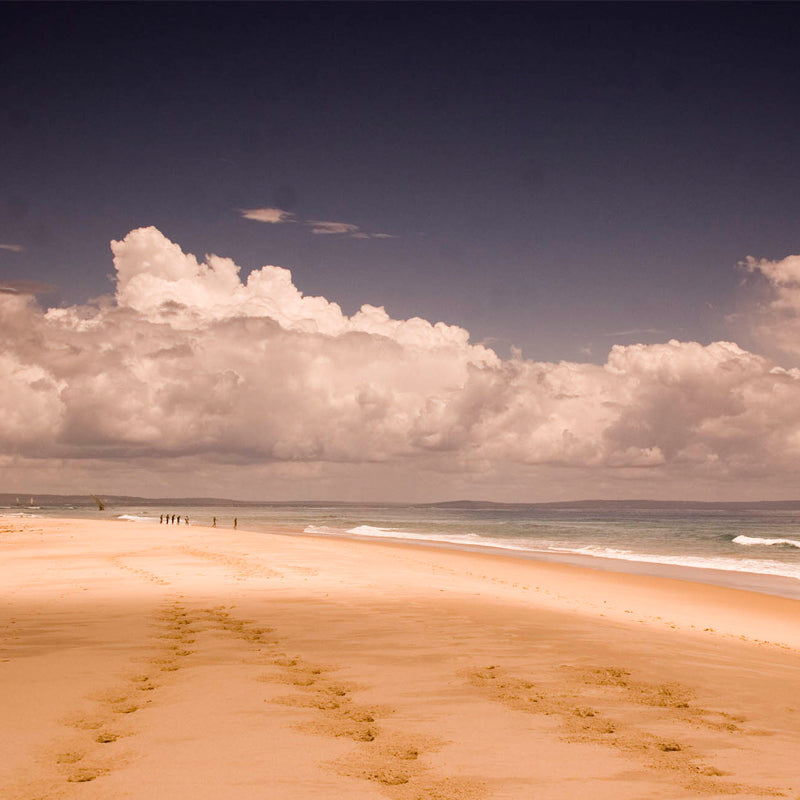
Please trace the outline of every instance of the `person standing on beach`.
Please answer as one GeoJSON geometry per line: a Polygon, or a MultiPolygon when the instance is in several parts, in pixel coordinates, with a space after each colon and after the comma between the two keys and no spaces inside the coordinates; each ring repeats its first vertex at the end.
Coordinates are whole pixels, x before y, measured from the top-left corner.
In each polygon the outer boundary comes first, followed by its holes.
{"type": "Polygon", "coordinates": [[[216,527],[216,517],[213,517],[212,520],[212,527],[216,527]]]}
{"type": "Polygon", "coordinates": [[[184,519],[186,525],[188,526],[189,522],[189,520],[188,516],[185,516],[184,519]]]}
{"type": "Polygon", "coordinates": [[[161,514],[159,520],[159,524],[163,524],[163,514],[161,514]]]}
{"type": "Polygon", "coordinates": [[[233,527],[235,530],[237,528],[238,520],[235,516],[234,520],[233,527]]]}

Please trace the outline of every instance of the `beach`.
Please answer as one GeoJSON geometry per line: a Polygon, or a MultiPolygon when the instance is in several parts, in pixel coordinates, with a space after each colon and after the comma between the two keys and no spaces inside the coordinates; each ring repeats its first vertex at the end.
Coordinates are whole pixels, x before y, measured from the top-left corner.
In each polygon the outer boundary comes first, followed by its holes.
{"type": "Polygon", "coordinates": [[[0,777],[3,800],[54,800],[58,798],[204,798],[261,799],[334,798],[436,800],[616,798],[800,797],[800,600],[669,578],[624,574],[500,555],[404,544],[129,521],[0,517],[0,706],[3,710],[0,777]]]}

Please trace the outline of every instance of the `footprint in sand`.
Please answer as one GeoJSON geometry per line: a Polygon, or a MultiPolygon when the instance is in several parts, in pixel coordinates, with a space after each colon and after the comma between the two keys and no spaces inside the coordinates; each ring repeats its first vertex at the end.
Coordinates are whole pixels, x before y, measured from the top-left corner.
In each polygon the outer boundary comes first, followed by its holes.
{"type": "Polygon", "coordinates": [[[103,771],[92,769],[87,769],[80,769],[69,774],[67,778],[67,782],[78,783],[82,783],[92,781],[101,775],[103,771]]]}

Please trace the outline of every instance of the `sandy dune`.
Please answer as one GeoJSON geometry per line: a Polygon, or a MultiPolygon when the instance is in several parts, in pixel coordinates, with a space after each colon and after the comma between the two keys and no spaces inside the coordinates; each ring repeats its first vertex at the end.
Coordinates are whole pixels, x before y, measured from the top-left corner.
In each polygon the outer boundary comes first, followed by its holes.
{"type": "Polygon", "coordinates": [[[800,602],[733,590],[439,549],[126,522],[32,519],[0,518],[0,709],[0,796],[5,800],[84,798],[279,800],[314,798],[426,800],[556,800],[779,796],[800,799],[800,602]]]}

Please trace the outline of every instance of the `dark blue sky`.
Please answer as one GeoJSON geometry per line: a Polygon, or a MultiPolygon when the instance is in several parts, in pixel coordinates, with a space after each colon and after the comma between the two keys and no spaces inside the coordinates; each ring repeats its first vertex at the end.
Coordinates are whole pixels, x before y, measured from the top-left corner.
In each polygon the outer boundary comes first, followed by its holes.
{"type": "Polygon", "coordinates": [[[614,342],[732,338],[723,316],[734,308],[738,281],[735,264],[749,254],[778,259],[798,251],[800,159],[797,143],[800,72],[797,67],[795,4],[304,4],[5,4],[0,7],[0,242],[23,250],[0,249],[0,280],[37,281],[57,287],[43,302],[72,303],[111,290],[109,241],[139,226],[154,225],[187,251],[231,256],[245,271],[268,263],[289,267],[300,290],[338,301],[349,314],[364,302],[385,305],[393,317],[419,316],[466,326],[475,340],[496,339],[499,353],[513,342],[531,359],[601,359],[614,342]],[[344,222],[397,238],[365,239],[313,234],[307,225],[266,225],[243,219],[238,209],[279,206],[301,219],[344,222]]]}

